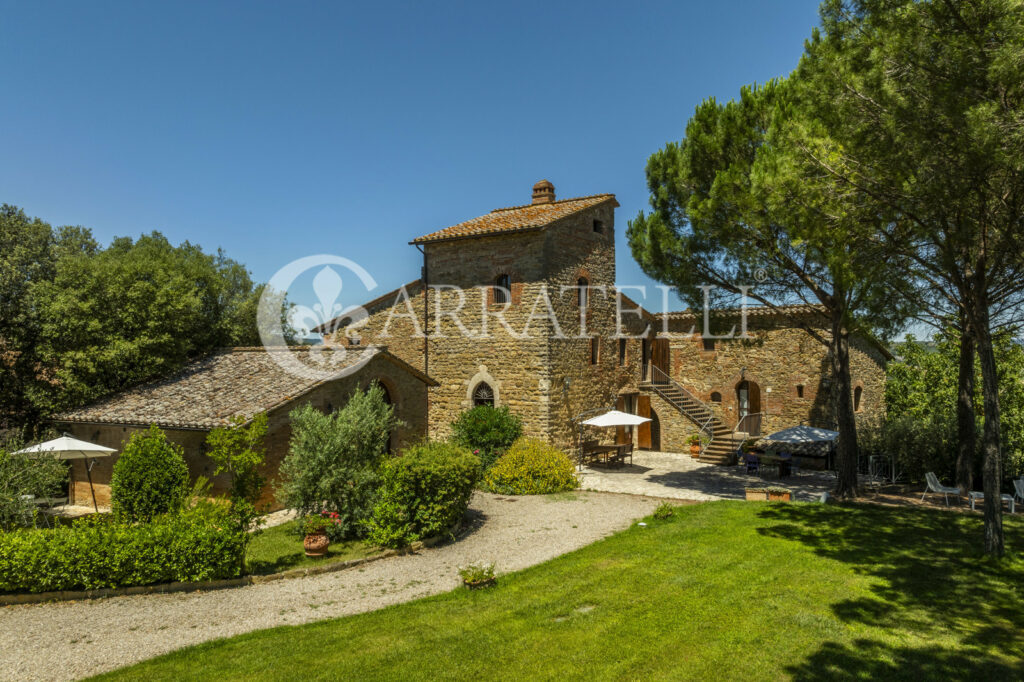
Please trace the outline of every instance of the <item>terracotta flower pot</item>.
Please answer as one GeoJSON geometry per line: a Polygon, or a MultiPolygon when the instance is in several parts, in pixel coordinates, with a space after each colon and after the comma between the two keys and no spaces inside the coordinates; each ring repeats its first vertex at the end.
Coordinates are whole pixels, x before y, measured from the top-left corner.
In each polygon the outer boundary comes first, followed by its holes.
{"type": "Polygon", "coordinates": [[[745,488],[746,500],[751,501],[766,501],[768,498],[768,494],[766,490],[759,488],[745,488]]]}
{"type": "Polygon", "coordinates": [[[700,454],[700,444],[690,444],[690,453],[693,458],[698,458],[700,454]]]}
{"type": "Polygon", "coordinates": [[[326,556],[330,542],[326,533],[316,533],[314,534],[309,534],[304,537],[303,544],[306,555],[312,557],[326,556]]]}
{"type": "Polygon", "coordinates": [[[768,499],[771,501],[784,501],[788,502],[791,501],[791,492],[780,492],[768,491],[768,499]]]}

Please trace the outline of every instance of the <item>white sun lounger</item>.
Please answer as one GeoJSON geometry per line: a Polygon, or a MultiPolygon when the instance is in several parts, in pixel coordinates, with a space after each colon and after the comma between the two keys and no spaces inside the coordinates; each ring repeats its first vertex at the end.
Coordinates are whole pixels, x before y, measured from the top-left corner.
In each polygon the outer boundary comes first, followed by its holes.
{"type": "Polygon", "coordinates": [[[947,507],[949,506],[948,495],[954,495],[959,505],[960,501],[960,493],[959,488],[955,487],[943,486],[939,481],[934,472],[926,472],[926,488],[922,496],[922,503],[928,493],[943,494],[947,507]]]}

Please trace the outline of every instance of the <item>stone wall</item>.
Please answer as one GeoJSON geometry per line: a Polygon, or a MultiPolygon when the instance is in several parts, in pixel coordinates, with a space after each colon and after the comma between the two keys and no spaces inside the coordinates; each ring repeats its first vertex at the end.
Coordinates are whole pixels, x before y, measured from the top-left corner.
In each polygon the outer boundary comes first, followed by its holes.
{"type": "MultiPolygon", "coordinates": [[[[620,364],[620,341],[616,334],[615,244],[614,201],[609,201],[568,217],[550,226],[545,232],[546,284],[553,293],[552,299],[555,315],[564,338],[552,337],[550,344],[550,369],[552,388],[547,437],[558,446],[568,449],[574,438],[572,419],[584,411],[603,407],[614,408],[618,394],[637,392],[640,373],[641,343],[639,339],[625,339],[625,356],[620,364]],[[585,319],[581,321],[577,282],[583,277],[589,284],[585,319]],[[597,344],[595,363],[593,344],[597,344]],[[595,222],[601,227],[595,231],[595,222]]],[[[622,315],[626,334],[638,335],[645,324],[637,315],[622,315]]],[[[614,430],[608,430],[606,437],[614,437],[614,430]]]]}
{"type": "MultiPolygon", "coordinates": [[[[672,377],[702,400],[712,404],[725,425],[731,427],[736,424],[738,409],[736,387],[744,379],[757,387],[763,416],[762,434],[803,423],[835,428],[830,396],[832,381],[825,346],[806,332],[780,317],[771,315],[753,315],[748,318],[748,329],[753,340],[715,340],[712,348],[706,348],[703,338],[673,338],[670,343],[672,377]],[[717,404],[711,398],[715,392],[722,398],[717,404]]],[[[872,416],[884,409],[885,357],[879,349],[865,339],[855,338],[851,344],[851,372],[854,386],[862,389],[859,416],[872,416]]],[[[669,324],[670,333],[683,337],[695,323],[700,334],[700,320],[672,317],[669,324]]],[[[725,334],[736,320],[713,320],[711,333],[725,334]]]]}
{"type": "MultiPolygon", "coordinates": [[[[405,423],[392,434],[392,449],[398,449],[425,436],[427,429],[427,387],[422,381],[384,356],[378,354],[356,373],[324,384],[268,413],[268,431],[265,441],[267,456],[263,472],[267,479],[258,504],[273,509],[280,508],[272,494],[281,462],[287,454],[291,430],[289,412],[307,402],[326,412],[342,407],[355,388],[366,389],[374,379],[386,387],[398,418],[405,423]]],[[[168,429],[163,430],[171,441],[181,445],[192,479],[202,475],[212,481],[214,494],[225,493],[229,483],[226,476],[212,477],[213,465],[206,455],[205,442],[207,430],[168,429]]],[[[145,431],[147,427],[134,425],[69,423],[60,426],[75,437],[119,450],[136,432],[145,431]]],[[[101,507],[109,507],[112,470],[118,457],[114,456],[96,459],[91,474],[97,502],[101,507]]],[[[73,461],[69,497],[74,504],[91,506],[92,498],[84,462],[73,461]]]]}
{"type": "Polygon", "coordinates": [[[430,436],[441,439],[450,433],[450,424],[463,411],[473,406],[472,395],[481,382],[486,382],[494,392],[496,406],[504,405],[523,420],[525,434],[537,437],[546,437],[550,383],[548,338],[551,326],[544,316],[544,240],[540,232],[523,232],[426,244],[430,288],[428,305],[431,325],[428,341],[429,375],[441,384],[431,392],[430,417],[430,436]],[[494,302],[492,287],[500,275],[509,275],[511,300],[504,304],[494,302]],[[444,313],[458,310],[459,323],[444,313]],[[535,311],[540,319],[530,319],[535,311]]]}

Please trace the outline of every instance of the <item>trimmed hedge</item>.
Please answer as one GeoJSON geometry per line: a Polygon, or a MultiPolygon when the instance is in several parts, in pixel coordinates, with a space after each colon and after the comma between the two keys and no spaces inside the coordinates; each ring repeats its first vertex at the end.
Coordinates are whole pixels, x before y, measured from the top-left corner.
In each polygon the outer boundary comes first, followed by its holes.
{"type": "Polygon", "coordinates": [[[212,503],[202,503],[195,508],[155,518],[152,522],[141,524],[124,523],[108,517],[92,517],[51,529],[26,529],[0,534],[0,592],[35,592],[123,587],[180,581],[187,582],[238,577],[241,573],[248,537],[226,508],[212,503]]]}
{"type": "Polygon", "coordinates": [[[371,519],[366,523],[370,541],[381,546],[392,547],[404,546],[424,537],[436,536],[450,529],[464,514],[481,472],[480,459],[466,448],[447,442],[427,442],[407,448],[401,455],[386,462],[382,472],[382,483],[371,519]]]}
{"type": "Polygon", "coordinates": [[[494,493],[516,495],[545,494],[576,489],[580,485],[575,474],[575,467],[567,455],[558,449],[540,440],[528,438],[521,438],[514,443],[504,455],[500,457],[484,478],[484,488],[494,493]]]}

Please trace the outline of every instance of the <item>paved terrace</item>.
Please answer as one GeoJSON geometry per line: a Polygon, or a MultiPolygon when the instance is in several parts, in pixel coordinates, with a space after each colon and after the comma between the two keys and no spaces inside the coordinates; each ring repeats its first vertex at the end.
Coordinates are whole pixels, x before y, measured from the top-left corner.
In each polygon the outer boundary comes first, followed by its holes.
{"type": "Polygon", "coordinates": [[[793,475],[779,480],[770,468],[765,475],[747,474],[742,466],[722,466],[702,463],[687,454],[640,451],[634,453],[633,464],[619,468],[585,467],[581,473],[581,487],[586,490],[631,494],[655,497],[703,501],[727,499],[745,499],[745,487],[781,486],[792,490],[794,501],[816,501],[822,492],[831,490],[835,483],[834,475],[824,472],[798,469],[793,475]]]}

